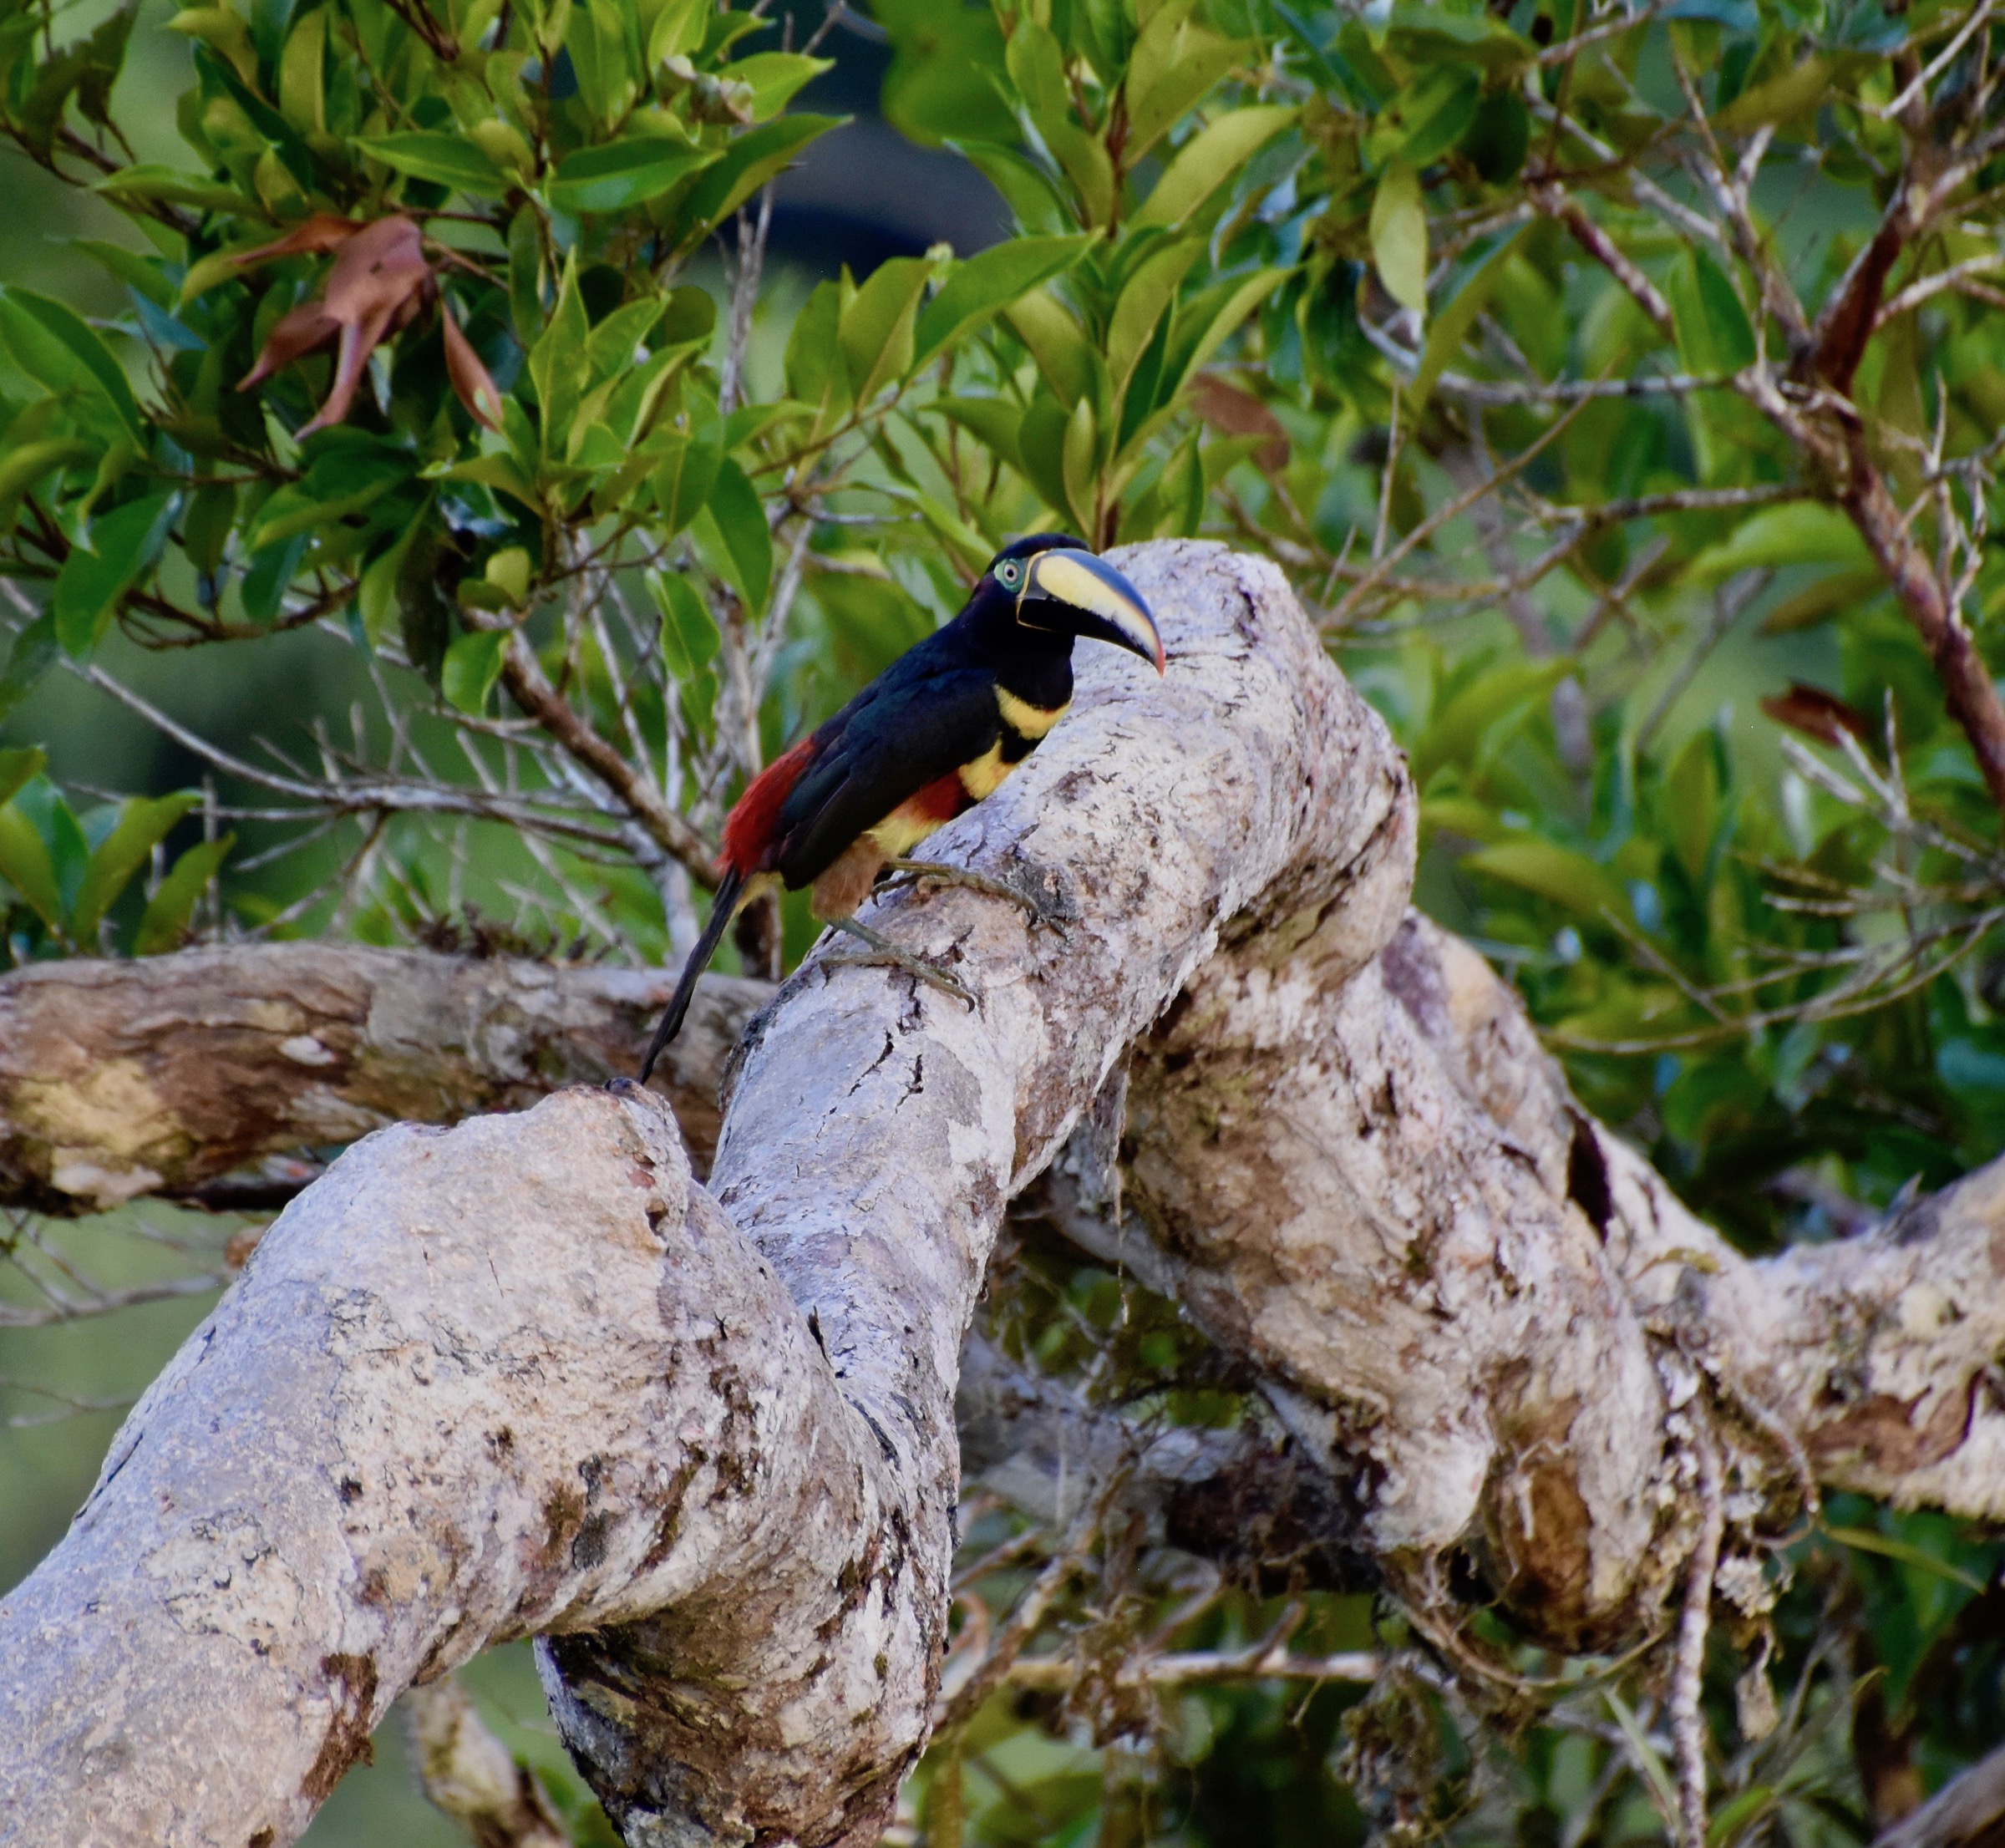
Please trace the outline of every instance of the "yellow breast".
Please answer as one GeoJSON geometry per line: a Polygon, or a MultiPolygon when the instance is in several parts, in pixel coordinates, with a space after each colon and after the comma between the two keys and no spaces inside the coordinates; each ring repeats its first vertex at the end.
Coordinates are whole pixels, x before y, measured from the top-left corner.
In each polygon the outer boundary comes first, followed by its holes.
{"type": "Polygon", "coordinates": [[[979,759],[961,768],[958,773],[962,786],[973,801],[982,800],[994,791],[1016,766],[1004,760],[1002,754],[1002,744],[999,740],[979,759]]]}
{"type": "Polygon", "coordinates": [[[1033,741],[1042,740],[1064,714],[1070,703],[1053,711],[1038,708],[998,686],[996,692],[1002,720],[1020,736],[1033,741]]]}

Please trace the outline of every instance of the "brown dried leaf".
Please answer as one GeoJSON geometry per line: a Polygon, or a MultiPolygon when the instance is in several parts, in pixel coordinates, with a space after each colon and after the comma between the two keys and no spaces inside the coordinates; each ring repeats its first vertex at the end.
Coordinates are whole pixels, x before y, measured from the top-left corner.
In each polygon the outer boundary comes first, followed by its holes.
{"type": "Polygon", "coordinates": [[[486,368],[458,324],[449,303],[441,296],[439,311],[448,373],[454,390],[470,415],[490,429],[500,429],[501,407],[500,392],[486,368]]]}
{"type": "Polygon", "coordinates": [[[297,254],[328,254],[338,249],[363,227],[352,221],[328,213],[315,213],[277,241],[236,255],[229,260],[241,267],[297,254]]]}
{"type": "Polygon", "coordinates": [[[1821,689],[1794,682],[1785,693],[1762,698],[1760,708],[1769,718],[1827,745],[1837,745],[1841,730],[1864,742],[1870,739],[1871,727],[1867,717],[1845,702],[1821,689]]]}
{"type": "Polygon", "coordinates": [[[292,310],[272,329],[251,371],[239,383],[238,390],[248,389],[288,364],[332,342],[340,333],[339,325],[320,302],[312,301],[292,310]]]}
{"type": "Polygon", "coordinates": [[[1224,435],[1256,435],[1266,439],[1254,452],[1253,460],[1264,473],[1277,473],[1287,465],[1291,451],[1286,429],[1269,407],[1255,396],[1214,373],[1200,373],[1190,383],[1192,405],[1201,419],[1224,435]]]}
{"type": "MultiPolygon", "coordinates": [[[[338,355],[333,384],[320,412],[296,434],[302,439],[346,418],[370,355],[378,345],[409,322],[438,292],[424,256],[420,228],[409,217],[395,216],[350,231],[341,239],[319,302],[293,310],[274,328],[251,373],[237,386],[246,390],[290,362],[338,338],[338,355]]],[[[318,236],[332,236],[333,225],[348,223],[320,215],[318,236]]],[[[290,236],[301,237],[317,221],[311,220],[290,236]]]]}

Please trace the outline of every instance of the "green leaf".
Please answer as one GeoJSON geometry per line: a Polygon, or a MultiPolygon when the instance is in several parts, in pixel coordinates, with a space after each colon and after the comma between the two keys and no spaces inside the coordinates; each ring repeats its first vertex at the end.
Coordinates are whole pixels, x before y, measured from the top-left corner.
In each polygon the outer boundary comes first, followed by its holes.
{"type": "Polygon", "coordinates": [[[380,649],[386,637],[402,617],[398,590],[399,574],[413,541],[429,510],[429,500],[409,524],[402,537],[363,571],[358,586],[357,606],[367,640],[373,649],[380,649]]]}
{"type": "Polygon", "coordinates": [[[732,577],[750,616],[763,611],[770,586],[773,553],[770,528],[762,500],[737,462],[727,459],[721,464],[706,510],[708,521],[713,521],[732,568],[725,574],[732,577]]]}
{"type": "Polygon", "coordinates": [[[1204,249],[1204,240],[1197,237],[1167,238],[1137,263],[1121,290],[1109,318],[1104,348],[1115,403],[1124,398],[1129,380],[1189,271],[1204,249]]]}
{"type": "Polygon", "coordinates": [[[718,480],[723,460],[721,426],[714,417],[701,420],[693,412],[689,432],[673,437],[667,452],[652,472],[652,483],[658,511],[657,535],[664,541],[689,525],[708,501],[718,480]]]}
{"type": "Polygon", "coordinates": [[[1498,246],[1453,292],[1429,328],[1419,368],[1407,398],[1415,418],[1424,409],[1441,373],[1459,351],[1464,339],[1485,307],[1506,264],[1530,235],[1531,226],[1526,224],[1498,246]]]}
{"type": "Polygon", "coordinates": [[[1427,306],[1428,233],[1417,172],[1402,160],[1395,160],[1388,164],[1376,187],[1369,221],[1369,236],[1374,261],[1381,282],[1393,299],[1424,316],[1427,306]]]}
{"type": "Polygon", "coordinates": [[[1986,1591],[1986,1583],[1977,1576],[1909,1542],[1870,1530],[1847,1526],[1829,1526],[1820,1525],[1819,1531],[1843,1546],[1879,1555],[1911,1568],[1938,1576],[1977,1594],[1986,1591]]]}
{"type": "Polygon", "coordinates": [[[1200,99],[1249,48],[1178,15],[1182,9],[1165,6],[1158,9],[1137,39],[1124,87],[1129,125],[1124,159],[1132,165],[1200,99]]]}
{"type": "Polygon", "coordinates": [[[816,285],[797,315],[785,350],[784,368],[789,395],[805,403],[838,411],[848,404],[849,382],[846,370],[840,362],[836,334],[841,305],[841,291],[836,282],[825,281],[816,285]]]}
{"type": "Polygon", "coordinates": [[[1061,473],[1068,506],[1079,531],[1088,536],[1089,543],[1099,543],[1094,534],[1099,473],[1098,433],[1091,400],[1082,398],[1074,406],[1066,426],[1061,452],[1061,473]]]}
{"type": "Polygon", "coordinates": [[[472,140],[459,135],[419,130],[357,138],[353,145],[368,155],[399,172],[485,198],[500,199],[512,184],[472,140]]]}
{"type": "Polygon", "coordinates": [[[61,652],[54,637],[53,617],[46,612],[17,633],[10,648],[4,673],[0,673],[0,718],[3,718],[30,693],[61,652]]]}
{"type": "Polygon", "coordinates": [[[1739,1793],[1726,1804],[1709,1820],[1706,1832],[1707,1848],[1727,1848],[1748,1825],[1774,1808],[1777,1794],[1766,1784],[1757,1784],[1739,1793]]]}
{"type": "Polygon", "coordinates": [[[92,256],[121,283],[163,310],[171,310],[175,292],[164,272],[160,260],[123,246],[96,239],[81,237],[70,240],[72,246],[92,256]]]}
{"type": "Polygon", "coordinates": [[[1706,548],[1687,566],[1683,576],[1688,582],[1718,582],[1744,570],[1815,563],[1862,569],[1870,564],[1870,556],[1855,525],[1840,510],[1816,501],[1791,502],[1760,510],[1742,522],[1730,536],[1706,548]]]}
{"type": "Polygon", "coordinates": [[[87,659],[108,627],[121,597],[154,562],[166,536],[175,504],[172,495],[161,494],[126,504],[100,517],[93,525],[91,548],[74,547],[57,576],[51,602],[57,637],[65,652],[76,660],[87,659]]]}
{"type": "Polygon", "coordinates": [[[801,113],[782,116],[758,126],[731,142],[718,160],[700,175],[678,215],[678,235],[683,245],[694,241],[725,218],[813,140],[847,119],[801,113]]]}
{"type": "Polygon", "coordinates": [[[1020,237],[1005,241],[955,265],[943,286],[920,314],[915,333],[912,365],[916,369],[942,350],[954,345],[1005,307],[1073,267],[1094,241],[1081,236],[1020,237]]]}
{"type": "Polygon", "coordinates": [[[717,655],[721,638],[713,618],[696,588],[680,573],[657,571],[647,573],[648,587],[663,618],[661,643],[664,663],[673,678],[688,683],[717,655]]]}
{"type": "Polygon", "coordinates": [[[148,438],[135,398],[123,368],[101,337],[65,304],[17,286],[0,286],[0,337],[21,370],[38,383],[58,393],[79,387],[94,389],[114,411],[135,440],[143,444],[148,438]]]}
{"type": "Polygon", "coordinates": [[[1458,143],[1474,121],[1480,97],[1481,80],[1477,70],[1460,63],[1428,69],[1388,102],[1380,112],[1364,144],[1365,158],[1375,165],[1396,158],[1417,171],[1432,164],[1458,143]]]}
{"type": "Polygon", "coordinates": [[[1079,193],[1089,223],[1106,224],[1114,208],[1114,175],[1110,158],[1101,140],[1080,124],[1074,113],[1063,48],[1052,31],[1033,18],[1020,15],[1006,43],[1006,69],[1043,140],[1079,193]]]}
{"type": "Polygon", "coordinates": [[[1013,401],[1000,398],[952,397],[936,399],[925,409],[947,418],[974,436],[976,439],[1012,465],[1022,469],[1018,439],[1023,413],[1013,401]]]}
{"type": "Polygon", "coordinates": [[[155,799],[135,798],[124,804],[113,830],[92,852],[72,910],[69,936],[79,944],[87,946],[94,941],[99,922],[114,900],[145,862],[154,846],[202,799],[199,792],[189,790],[155,799]]]}
{"type": "Polygon", "coordinates": [[[535,344],[542,327],[541,290],[541,256],[538,217],[533,206],[524,204],[510,223],[507,244],[509,260],[508,282],[510,320],[518,343],[525,351],[535,344]]]}
{"type": "Polygon", "coordinates": [[[910,370],[914,353],[914,324],[921,297],[935,266],[923,258],[892,258],[881,263],[840,313],[837,328],[838,342],[858,405],[866,404],[878,392],[910,370]]]}
{"type": "Polygon", "coordinates": [[[590,371],[590,325],[578,285],[576,254],[575,249],[567,261],[556,306],[549,322],[528,356],[526,366],[536,392],[541,414],[542,450],[546,455],[562,455],[590,371]]]}
{"type": "Polygon", "coordinates": [[[116,201],[149,201],[185,205],[202,211],[270,222],[274,214],[256,198],[215,180],[188,175],[160,164],[140,164],[124,169],[94,183],[94,190],[116,201]]]}
{"type": "Polygon", "coordinates": [[[1173,158],[1132,222],[1137,226],[1177,226],[1195,216],[1221,186],[1241,170],[1263,145],[1294,121],[1300,112],[1293,106],[1262,105],[1237,109],[1224,114],[1186,142],[1173,158]]]}
{"type": "Polygon", "coordinates": [[[1591,921],[1601,921],[1607,914],[1627,922],[1631,911],[1621,883],[1607,870],[1575,850],[1546,840],[1523,840],[1482,848],[1465,856],[1461,864],[1541,896],[1591,921]]]}
{"type": "Polygon", "coordinates": [[[479,630],[457,636],[445,650],[441,673],[440,688],[449,704],[471,716],[482,716],[501,670],[502,662],[512,630],[479,630]]]}
{"type": "Polygon", "coordinates": [[[1514,90],[1502,89],[1484,96],[1459,145],[1482,178],[1492,185],[1503,185],[1515,178],[1523,167],[1530,147],[1530,115],[1523,98],[1514,90]]]}
{"type": "Polygon", "coordinates": [[[1448,763],[1474,764],[1491,727],[1500,718],[1546,695],[1574,669],[1565,659],[1510,662],[1480,675],[1449,698],[1432,717],[1425,738],[1413,754],[1415,780],[1424,789],[1438,769],[1448,763]]]}
{"type": "Polygon", "coordinates": [[[42,772],[46,764],[46,752],[38,747],[0,748],[0,807],[3,807],[26,783],[42,772]]]}
{"type": "Polygon", "coordinates": [[[649,28],[646,58],[650,70],[668,57],[689,55],[702,46],[707,19],[714,10],[708,0],[666,0],[649,28]]]}
{"type": "Polygon", "coordinates": [[[835,61],[786,51],[755,53],[732,63],[726,72],[731,80],[748,85],[753,92],[754,120],[764,121],[780,111],[807,83],[835,66],[835,61]]]}
{"type": "Polygon", "coordinates": [[[16,802],[0,806],[0,874],[51,931],[61,931],[63,908],[54,866],[47,843],[16,802]]]}
{"type": "Polygon", "coordinates": [[[1068,412],[1048,393],[1039,392],[1024,412],[1018,432],[1018,448],[1022,472],[1047,505],[1062,514],[1068,505],[1063,467],[1064,445],[1069,425],[1068,412]]]}
{"type": "Polygon", "coordinates": [[[1028,350],[1054,393],[1067,405],[1080,401],[1094,393],[1095,355],[1075,317],[1045,288],[1024,296],[1002,310],[1004,317],[1028,350]]]}
{"type": "Polygon", "coordinates": [[[12,524],[12,503],[48,474],[59,468],[66,468],[94,459],[99,453],[98,446],[79,438],[62,438],[24,444],[0,456],[0,518],[12,524]]]}
{"type": "Polygon", "coordinates": [[[1855,56],[1842,58],[1815,54],[1743,92],[1712,119],[1716,133],[1736,135],[1747,134],[1761,126],[1781,123],[1812,114],[1831,95],[1834,81],[1840,76],[1840,65],[1860,62],[1855,56]]]}
{"type": "Polygon", "coordinates": [[[592,328],[589,340],[588,376],[596,383],[617,373],[625,374],[636,365],[636,351],[661,319],[665,305],[661,297],[650,294],[638,301],[623,305],[606,316],[592,328]]]}
{"type": "Polygon", "coordinates": [[[1733,374],[1753,362],[1757,350],[1754,331],[1745,310],[1726,277],[1707,255],[1696,250],[1687,250],[1671,267],[1667,290],[1682,360],[1688,371],[1703,375],[1733,374]]]}
{"type": "Polygon", "coordinates": [[[1002,34],[992,8],[941,4],[936,0],[886,0],[871,10],[891,33],[896,54],[881,84],[880,105],[886,120],[907,137],[930,146],[962,136],[992,145],[1007,144],[1018,133],[1015,116],[992,76],[1002,68],[1002,34]]]}
{"type": "Polygon", "coordinates": [[[195,906],[236,842],[234,833],[195,845],[179,855],[146,906],[134,940],[134,955],[145,956],[169,953],[180,948],[185,941],[195,906]]]}
{"type": "Polygon", "coordinates": [[[236,515],[238,502],[237,485],[226,481],[210,481],[196,490],[190,502],[183,525],[184,551],[198,572],[211,576],[220,568],[236,515]]]}
{"type": "Polygon", "coordinates": [[[326,132],[325,69],[329,12],[318,8],[307,15],[287,35],[279,61],[279,112],[293,129],[303,135],[326,132]]]}
{"type": "Polygon", "coordinates": [[[1020,228],[1030,234],[1058,234],[1068,229],[1075,221],[1053,180],[1041,166],[1014,150],[991,142],[949,140],[944,145],[965,156],[1003,196],[1020,228]]]}
{"type": "Polygon", "coordinates": [[[1158,405],[1167,405],[1176,393],[1269,294],[1286,282],[1291,272],[1276,267],[1215,285],[1180,307],[1175,320],[1155,395],[1158,405]]]}
{"type": "Polygon", "coordinates": [[[1861,605],[1887,589],[1887,580],[1876,564],[1827,575],[1777,603],[1763,617],[1757,631],[1763,635],[1783,634],[1815,626],[1840,612],[1861,605]]]}
{"type": "Polygon", "coordinates": [[[609,0],[573,0],[564,42],[571,58],[581,100],[596,120],[608,126],[617,121],[634,102],[641,73],[637,68],[644,53],[636,33],[630,42],[629,27],[637,28],[638,21],[609,0]]]}
{"type": "Polygon", "coordinates": [[[552,206],[571,213],[622,211],[660,195],[695,173],[718,160],[720,150],[692,146],[662,135],[630,135],[617,140],[574,152],[560,163],[546,189],[552,206]]]}

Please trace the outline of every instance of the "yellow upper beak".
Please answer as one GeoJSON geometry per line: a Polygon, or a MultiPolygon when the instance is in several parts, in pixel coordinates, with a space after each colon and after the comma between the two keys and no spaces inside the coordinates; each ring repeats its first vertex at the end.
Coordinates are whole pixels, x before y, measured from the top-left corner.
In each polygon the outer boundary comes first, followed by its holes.
{"type": "Polygon", "coordinates": [[[1153,663],[1160,674],[1166,670],[1166,659],[1160,632],[1145,598],[1121,573],[1097,556],[1080,549],[1063,548],[1036,554],[1029,564],[1022,599],[1048,599],[1067,606],[1083,617],[1072,625],[1079,633],[1129,648],[1153,663]]]}

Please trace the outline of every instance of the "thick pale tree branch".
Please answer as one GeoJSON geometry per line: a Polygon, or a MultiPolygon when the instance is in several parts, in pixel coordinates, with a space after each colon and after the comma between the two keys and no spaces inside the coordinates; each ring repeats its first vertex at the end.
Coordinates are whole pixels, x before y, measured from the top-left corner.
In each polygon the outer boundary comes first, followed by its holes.
{"type": "Polygon", "coordinates": [[[1612,1646],[1655,1622],[1689,1535],[1657,1353],[1674,1349],[1703,1374],[1744,1486],[1759,1485],[1769,1531],[1800,1516],[1808,1480],[1990,1519],[2005,1514],[2005,1411],[1992,1383],[2005,1334],[2005,1163],[1995,1164],[1864,1236],[1751,1262],[1693,1216],[1636,1154],[1579,1111],[1506,987],[1469,947],[1414,915],[1364,971],[1317,970],[1312,940],[1282,962],[1256,937],[1214,959],[1133,1059],[1127,1078],[1125,1224],[1080,1212],[1069,1229],[1181,1302],[1212,1337],[1259,1368],[1305,1446],[1356,1486],[1360,1537],[1424,1597],[1432,1558],[1469,1544],[1532,1633],[1567,1647],[1612,1646]]]}
{"type": "Polygon", "coordinates": [[[961,961],[981,998],[973,1012],[894,971],[809,963],[749,1032],[708,1194],[693,1185],[667,1109],[636,1089],[563,1092],[526,1114],[368,1136],[290,1207],[216,1312],[135,1411],[72,1534],[0,1607],[0,1649],[17,1668],[0,1693],[0,1810],[29,1839],[276,1844],[297,1834],[396,1693],[500,1637],[532,1631],[564,1737],[630,1840],[872,1840],[928,1727],[937,1678],[957,1480],[952,1401],[959,1347],[1005,1204],[1063,1144],[1118,1059],[1213,952],[1221,930],[1302,936],[1355,880],[1411,793],[1382,726],[1335,673],[1277,574],[1209,547],[1172,544],[1126,559],[1170,639],[1171,671],[1160,686],[1110,652],[1084,660],[1074,717],[1003,791],[941,837],[940,850],[1039,884],[1069,922],[1033,928],[1016,906],[963,891],[878,901],[879,921],[925,952],[961,961]]]}
{"type": "MultiPolygon", "coordinates": [[[[634,1071],[673,981],[669,974],[304,942],[200,950],[128,963],[84,960],[38,965],[0,978],[0,1204],[63,1214],[94,1211],[143,1194],[196,1197],[226,1175],[270,1158],[343,1143],[399,1120],[447,1125],[484,1110],[522,1107],[566,1083],[597,1083],[634,1071]]],[[[717,1136],[717,1093],[725,1058],[750,1015],[773,992],[764,983],[708,977],[700,987],[687,1027],[664,1060],[662,1080],[698,1163],[706,1167],[717,1136]]]]}

